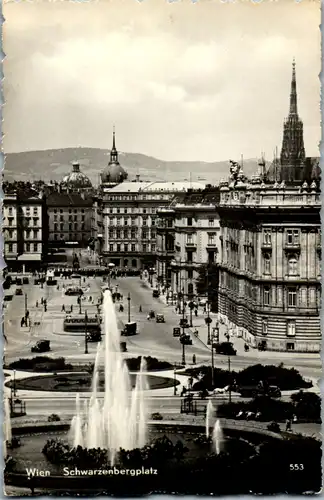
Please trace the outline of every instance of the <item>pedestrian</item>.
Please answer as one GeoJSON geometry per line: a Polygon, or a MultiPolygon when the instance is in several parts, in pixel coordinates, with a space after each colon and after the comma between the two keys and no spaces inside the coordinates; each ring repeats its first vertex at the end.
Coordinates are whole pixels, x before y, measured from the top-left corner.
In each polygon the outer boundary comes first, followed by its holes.
{"type": "Polygon", "coordinates": [[[147,319],[149,322],[151,318],[150,314],[148,314],[147,319]]]}
{"type": "Polygon", "coordinates": [[[139,309],[140,314],[142,311],[142,306],[140,304],[139,309]]]}
{"type": "Polygon", "coordinates": [[[71,305],[71,314],[73,311],[73,305],[71,305]]]}
{"type": "Polygon", "coordinates": [[[196,356],[197,355],[193,354],[193,359],[192,357],[193,361],[193,364],[196,364],[196,356]]]}
{"type": "Polygon", "coordinates": [[[21,327],[23,327],[25,323],[25,319],[24,316],[21,320],[21,327]]]}
{"type": "Polygon", "coordinates": [[[291,420],[289,419],[287,419],[286,424],[286,431],[291,431],[291,420]]]}
{"type": "Polygon", "coordinates": [[[36,300],[36,308],[38,308],[38,300],[36,300]]]}
{"type": "Polygon", "coordinates": [[[197,317],[198,313],[197,307],[194,311],[195,317],[197,317]]]}
{"type": "Polygon", "coordinates": [[[43,305],[44,301],[43,296],[41,299],[41,305],[43,305]]]}
{"type": "Polygon", "coordinates": [[[298,420],[296,415],[294,413],[293,418],[293,423],[297,423],[297,419],[298,420]]]}
{"type": "Polygon", "coordinates": [[[203,313],[206,314],[207,310],[206,311],[206,306],[204,306],[203,313]]]}
{"type": "Polygon", "coordinates": [[[65,312],[65,306],[66,305],[62,304],[62,308],[61,311],[64,312],[65,312]]]}

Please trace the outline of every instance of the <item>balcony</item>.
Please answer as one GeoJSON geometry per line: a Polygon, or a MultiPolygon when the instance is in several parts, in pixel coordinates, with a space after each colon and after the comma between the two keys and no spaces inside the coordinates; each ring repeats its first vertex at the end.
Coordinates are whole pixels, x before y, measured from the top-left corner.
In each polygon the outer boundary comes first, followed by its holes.
{"type": "Polygon", "coordinates": [[[264,251],[272,251],[272,243],[270,242],[262,242],[261,245],[261,250],[264,251]]]}
{"type": "Polygon", "coordinates": [[[284,251],[287,252],[300,252],[301,248],[301,247],[299,242],[285,242],[284,245],[284,251]]]}
{"type": "Polygon", "coordinates": [[[197,244],[193,242],[188,242],[188,240],[185,244],[185,247],[189,249],[194,251],[195,249],[196,251],[197,245],[197,244]]]}
{"type": "Polygon", "coordinates": [[[208,242],[206,246],[207,248],[207,249],[211,250],[212,249],[217,249],[217,243],[215,242],[208,242]]]}

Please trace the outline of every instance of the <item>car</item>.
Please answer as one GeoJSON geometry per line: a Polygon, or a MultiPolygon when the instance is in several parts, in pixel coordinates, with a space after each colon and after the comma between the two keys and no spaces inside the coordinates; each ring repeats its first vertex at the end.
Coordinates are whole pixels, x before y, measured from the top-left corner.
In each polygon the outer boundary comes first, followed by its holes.
{"type": "Polygon", "coordinates": [[[159,323],[165,323],[165,319],[163,314],[157,314],[156,317],[156,322],[159,323]]]}
{"type": "Polygon", "coordinates": [[[127,352],[127,346],[126,342],[120,342],[120,351],[123,352],[127,352]]]}
{"type": "Polygon", "coordinates": [[[46,352],[50,351],[50,341],[48,340],[40,340],[36,342],[36,344],[31,347],[31,352],[40,353],[46,352]]]}
{"type": "Polygon", "coordinates": [[[137,331],[137,323],[135,322],[131,322],[125,324],[124,328],[121,333],[122,336],[136,335],[137,331]]]}
{"type": "Polygon", "coordinates": [[[92,331],[87,334],[87,341],[90,342],[100,342],[102,339],[101,332],[96,330],[92,331]]]}
{"type": "Polygon", "coordinates": [[[160,294],[159,290],[155,289],[154,289],[152,293],[152,295],[154,298],[158,298],[160,295],[160,294]]]}
{"type": "Polygon", "coordinates": [[[83,292],[81,288],[75,287],[70,287],[65,291],[65,295],[70,296],[78,296],[83,295],[83,292]]]}
{"type": "Polygon", "coordinates": [[[189,327],[189,323],[187,318],[181,318],[179,323],[180,327],[189,327]]]}
{"type": "Polygon", "coordinates": [[[176,337],[180,337],[180,328],[178,327],[174,327],[173,330],[173,336],[176,337]]]}
{"type": "Polygon", "coordinates": [[[15,292],[15,295],[23,295],[23,292],[21,288],[17,288],[15,292]]]}
{"type": "Polygon", "coordinates": [[[192,340],[190,336],[191,335],[185,334],[180,336],[180,343],[186,345],[192,345],[192,340]]]}

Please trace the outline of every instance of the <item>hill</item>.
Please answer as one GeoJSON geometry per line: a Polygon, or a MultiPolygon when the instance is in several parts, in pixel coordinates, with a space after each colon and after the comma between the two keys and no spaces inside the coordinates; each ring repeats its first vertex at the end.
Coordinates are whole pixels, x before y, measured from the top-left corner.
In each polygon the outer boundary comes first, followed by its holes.
{"type": "MultiPolygon", "coordinates": [[[[94,185],[98,185],[99,174],[108,163],[110,151],[104,149],[92,148],[67,148],[59,149],[6,154],[4,174],[5,180],[33,180],[42,179],[46,181],[53,180],[60,180],[63,176],[71,171],[71,163],[76,160],[80,162],[81,169],[90,179],[94,185]]],[[[140,175],[141,180],[180,180],[189,179],[191,173],[193,181],[201,180],[216,185],[221,179],[229,177],[229,161],[210,162],[164,161],[146,155],[134,153],[125,153],[119,152],[119,159],[122,166],[127,170],[130,180],[134,179],[136,174],[140,175]]],[[[258,159],[246,159],[244,163],[244,173],[249,176],[258,170],[258,159]]]]}

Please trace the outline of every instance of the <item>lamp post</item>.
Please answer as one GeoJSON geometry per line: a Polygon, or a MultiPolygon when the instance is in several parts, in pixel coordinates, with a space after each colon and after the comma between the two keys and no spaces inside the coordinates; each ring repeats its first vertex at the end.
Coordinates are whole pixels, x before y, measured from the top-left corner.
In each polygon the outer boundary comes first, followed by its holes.
{"type": "Polygon", "coordinates": [[[231,364],[230,355],[228,355],[228,369],[230,376],[229,393],[229,403],[231,403],[231,381],[232,383],[231,374],[231,364]]]}
{"type": "Polygon", "coordinates": [[[28,297],[26,292],[25,295],[25,320],[27,324],[27,318],[28,302],[28,297]]]}
{"type": "Polygon", "coordinates": [[[79,314],[82,314],[82,297],[80,293],[78,298],[79,306],[79,314]]]}
{"type": "Polygon", "coordinates": [[[131,297],[129,292],[128,294],[127,300],[128,302],[128,323],[130,323],[130,307],[131,297]]]}
{"type": "MultiPolygon", "coordinates": [[[[185,351],[185,345],[184,341],[185,331],[185,313],[184,300],[184,296],[182,293],[182,343],[182,364],[184,365],[186,364],[185,351]]],[[[180,340],[181,342],[181,339],[180,340]]]]}
{"type": "Polygon", "coordinates": [[[174,395],[175,397],[177,392],[176,387],[176,378],[175,376],[176,370],[174,367],[174,395]]]}
{"type": "Polygon", "coordinates": [[[13,373],[13,396],[16,397],[16,370],[14,370],[13,373]]]}
{"type": "Polygon", "coordinates": [[[88,318],[87,315],[87,311],[85,311],[85,354],[88,354],[88,346],[87,329],[87,322],[88,318]]]}
{"type": "Polygon", "coordinates": [[[194,305],[193,301],[191,300],[188,305],[190,310],[190,327],[194,326],[193,325],[192,318],[192,316],[194,305]]]}

